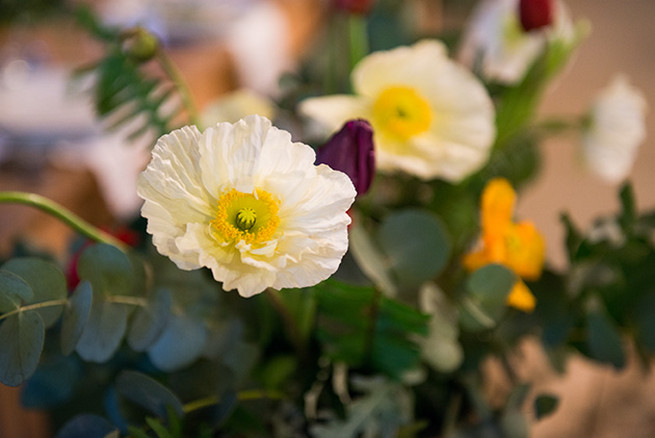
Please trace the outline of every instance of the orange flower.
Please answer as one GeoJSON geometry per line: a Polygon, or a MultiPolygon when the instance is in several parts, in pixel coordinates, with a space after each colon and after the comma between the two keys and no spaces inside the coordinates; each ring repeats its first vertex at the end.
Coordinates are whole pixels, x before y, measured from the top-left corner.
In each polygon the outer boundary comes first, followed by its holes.
{"type": "Polygon", "coordinates": [[[538,279],[541,274],[545,256],[545,244],[542,236],[532,223],[525,221],[516,223],[511,220],[516,200],[516,193],[507,180],[503,178],[497,178],[488,182],[483,192],[481,202],[481,238],[476,248],[464,257],[464,265],[470,272],[491,263],[504,265],[521,278],[515,284],[507,299],[507,304],[520,310],[530,312],[535,308],[536,299],[521,279],[532,280],[538,279]]]}

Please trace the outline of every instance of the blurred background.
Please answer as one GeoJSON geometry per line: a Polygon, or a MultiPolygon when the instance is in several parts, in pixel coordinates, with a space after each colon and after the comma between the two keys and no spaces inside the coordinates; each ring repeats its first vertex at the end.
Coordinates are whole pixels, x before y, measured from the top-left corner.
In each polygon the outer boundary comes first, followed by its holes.
{"type": "MultiPolygon", "coordinates": [[[[64,0],[0,1],[0,190],[21,190],[39,193],[59,202],[95,224],[105,226],[133,214],[139,203],[134,194],[135,175],[144,162],[144,147],[125,144],[121,133],[107,134],[96,119],[84,83],[70,83],[70,72],[100,57],[100,46],[73,22],[58,14],[64,0]]],[[[140,1],[120,0],[90,3],[106,23],[118,25],[142,24],[157,33],[188,84],[200,109],[225,92],[244,86],[273,97],[280,74],[292,69],[321,29],[324,0],[246,0],[140,1]]],[[[655,5],[651,0],[567,0],[573,18],[587,18],[593,28],[574,61],[545,98],[540,109],[541,115],[583,114],[596,93],[619,72],[625,73],[633,85],[640,89],[651,106],[655,100],[655,53],[653,49],[655,5]]],[[[527,344],[518,365],[524,378],[563,397],[558,413],[533,425],[534,437],[615,436],[648,436],[655,428],[655,381],[633,365],[620,373],[576,359],[571,362],[567,375],[555,376],[535,346],[527,344]]],[[[565,266],[560,212],[565,211],[583,228],[596,216],[617,210],[617,188],[583,171],[576,155],[575,138],[564,136],[542,143],[543,171],[520,197],[518,215],[533,220],[546,235],[549,262],[556,267],[565,266]]],[[[62,255],[71,233],[65,226],[27,207],[0,205],[0,254],[4,259],[18,239],[62,255]]],[[[19,409],[19,388],[0,387],[0,437],[50,437],[46,419],[41,413],[19,409]]],[[[416,27],[445,32],[462,26],[474,0],[404,0],[415,8],[416,27]]],[[[655,152],[654,111],[647,112],[647,137],[638,154],[632,177],[639,210],[655,209],[655,152]]]]}

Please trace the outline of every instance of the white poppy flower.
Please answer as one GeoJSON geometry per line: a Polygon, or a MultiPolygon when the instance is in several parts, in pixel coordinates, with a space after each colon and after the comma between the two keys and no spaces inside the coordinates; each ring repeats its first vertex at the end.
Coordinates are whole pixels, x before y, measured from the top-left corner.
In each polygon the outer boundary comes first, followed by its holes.
{"type": "Polygon", "coordinates": [[[590,111],[588,124],[583,134],[582,145],[582,158],[587,167],[598,176],[612,183],[618,182],[627,177],[635,160],[638,148],[645,138],[645,120],[646,102],[641,92],[629,84],[628,80],[624,77],[619,75],[597,96],[590,111]]]}
{"type": "Polygon", "coordinates": [[[506,84],[513,84],[521,81],[538,56],[542,53],[548,40],[572,41],[575,37],[574,27],[568,11],[563,2],[558,1],[554,2],[554,20],[551,26],[527,32],[522,29],[519,17],[519,0],[482,0],[475,9],[465,31],[457,56],[457,60],[471,69],[479,68],[484,78],[506,84]]]}
{"type": "Polygon", "coordinates": [[[253,114],[234,124],[220,123],[201,132],[195,127],[184,127],[161,137],[154,149],[152,160],[139,178],[138,193],[145,201],[141,213],[148,221],[148,230],[158,251],[172,260],[182,269],[210,268],[215,279],[222,282],[225,290],[237,289],[240,295],[248,297],[261,292],[269,287],[277,289],[310,286],[322,281],[336,271],[347,248],[347,229],[350,219],[346,212],[354,200],[355,190],[348,176],[325,165],[314,166],[315,154],[310,147],[301,143],[293,143],[288,132],[273,127],[268,119],[253,114]]]}
{"type": "Polygon", "coordinates": [[[368,120],[373,127],[377,168],[383,171],[402,171],[426,180],[438,177],[456,183],[476,171],[486,163],[495,136],[494,107],[483,85],[467,70],[448,59],[445,46],[440,41],[424,40],[410,46],[372,53],[360,61],[353,70],[351,78],[355,95],[339,95],[311,98],[302,102],[299,109],[301,113],[314,119],[331,132],[336,131],[347,119],[362,118],[368,120]]]}

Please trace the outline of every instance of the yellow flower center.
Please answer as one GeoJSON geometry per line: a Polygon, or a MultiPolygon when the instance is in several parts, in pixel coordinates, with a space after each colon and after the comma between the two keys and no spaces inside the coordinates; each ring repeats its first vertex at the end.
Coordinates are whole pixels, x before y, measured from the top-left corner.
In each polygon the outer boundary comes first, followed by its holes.
{"type": "Polygon", "coordinates": [[[271,239],[279,224],[278,212],[279,208],[278,203],[269,192],[257,189],[254,193],[243,193],[232,189],[219,197],[215,219],[210,222],[212,228],[219,236],[228,241],[238,242],[242,240],[248,243],[261,243],[271,239]]]}
{"type": "Polygon", "coordinates": [[[432,112],[428,102],[412,88],[404,86],[396,86],[385,89],[381,92],[374,104],[373,109],[373,115],[375,123],[384,134],[402,141],[404,141],[417,134],[427,131],[432,120],[432,112]]]}

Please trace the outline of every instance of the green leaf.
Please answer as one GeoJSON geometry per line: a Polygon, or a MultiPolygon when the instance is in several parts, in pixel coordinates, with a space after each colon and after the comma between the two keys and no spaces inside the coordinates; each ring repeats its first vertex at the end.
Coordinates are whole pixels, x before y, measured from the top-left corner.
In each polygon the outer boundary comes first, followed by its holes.
{"type": "Polygon", "coordinates": [[[317,286],[318,318],[317,334],[325,349],[325,353],[335,361],[342,361],[352,366],[369,365],[394,377],[399,377],[406,371],[417,365],[420,357],[417,339],[427,333],[428,316],[409,306],[402,304],[378,294],[371,288],[350,286],[333,281],[329,281],[317,286]]]}
{"type": "Polygon", "coordinates": [[[637,216],[637,209],[633,189],[630,183],[627,182],[621,187],[619,196],[620,198],[622,209],[619,218],[619,222],[622,228],[626,232],[632,228],[635,223],[637,216]]]}
{"type": "Polygon", "coordinates": [[[506,298],[517,280],[515,274],[504,266],[491,264],[474,271],[469,278],[467,284],[467,291],[460,301],[461,305],[461,323],[467,330],[477,331],[491,328],[495,326],[506,310],[506,298]]]}
{"type": "Polygon", "coordinates": [[[81,414],[66,423],[57,433],[56,438],[69,438],[92,437],[106,437],[117,429],[104,418],[94,414],[81,414]]]}
{"type": "Polygon", "coordinates": [[[94,297],[89,318],[76,347],[78,354],[86,361],[102,363],[108,360],[118,348],[124,335],[126,330],[128,310],[126,305],[109,302],[94,294],[94,297]]]}
{"type": "Polygon", "coordinates": [[[626,356],[621,335],[615,324],[610,318],[606,311],[599,300],[594,300],[588,304],[586,319],[587,341],[589,350],[589,354],[591,358],[601,362],[611,364],[617,369],[622,369],[626,364],[626,356]]]}
{"type": "Polygon", "coordinates": [[[434,369],[440,372],[451,372],[461,364],[463,359],[463,350],[458,340],[459,333],[458,320],[458,311],[442,291],[432,284],[428,284],[420,290],[421,310],[431,316],[428,327],[428,336],[421,341],[421,351],[423,359],[434,369]]]}
{"type": "Polygon", "coordinates": [[[8,317],[0,326],[0,372],[0,381],[9,386],[17,386],[32,375],[36,369],[43,349],[45,332],[43,320],[37,312],[19,312],[18,314],[8,317]]]}
{"type": "Polygon", "coordinates": [[[178,416],[183,416],[182,404],[175,394],[159,382],[142,373],[127,370],[121,373],[116,380],[116,389],[119,394],[129,400],[141,406],[161,418],[167,418],[167,407],[171,407],[178,416]]]}
{"type": "Polygon", "coordinates": [[[144,351],[152,345],[159,337],[162,333],[168,322],[170,315],[172,303],[172,297],[169,289],[157,289],[146,306],[139,309],[135,313],[132,318],[130,328],[127,339],[129,344],[132,349],[139,352],[144,351]]]}
{"type": "Polygon", "coordinates": [[[208,332],[204,322],[186,315],[171,315],[168,319],[168,323],[157,340],[148,350],[148,356],[155,366],[164,371],[169,372],[174,371],[189,365],[199,357],[203,352],[207,342],[208,336],[208,332]]]}
{"type": "Polygon", "coordinates": [[[555,412],[559,404],[559,398],[555,396],[548,394],[543,394],[535,397],[534,404],[535,418],[539,420],[555,412]]]}
{"type": "Polygon", "coordinates": [[[7,313],[18,309],[23,303],[31,300],[33,296],[33,292],[30,286],[20,277],[13,273],[4,270],[0,270],[0,312],[7,313]]]}
{"type": "Polygon", "coordinates": [[[386,217],[378,232],[378,237],[381,245],[389,258],[391,267],[401,284],[415,287],[438,275],[445,266],[449,258],[451,246],[450,241],[442,224],[437,217],[426,211],[415,209],[409,209],[403,211],[395,212],[386,217]]]}
{"type": "Polygon", "coordinates": [[[350,251],[364,274],[382,291],[388,296],[392,297],[396,296],[397,292],[396,286],[387,272],[387,266],[380,254],[380,250],[375,246],[364,227],[355,222],[350,229],[349,238],[349,245],[350,251]]]}
{"type": "Polygon", "coordinates": [[[408,424],[411,418],[412,404],[411,397],[407,390],[400,384],[388,381],[378,376],[369,379],[359,378],[353,379],[353,387],[363,394],[346,406],[347,414],[345,420],[336,420],[324,425],[318,425],[311,428],[312,436],[319,438],[344,438],[364,436],[394,437],[402,425],[408,424]]]}
{"type": "Polygon", "coordinates": [[[69,355],[74,351],[86,325],[90,316],[93,297],[91,286],[87,281],[81,281],[74,291],[69,301],[69,306],[65,309],[63,317],[60,335],[61,350],[64,355],[69,355]]]}
{"type": "MultiPolygon", "coordinates": [[[[33,297],[28,301],[30,304],[54,300],[59,300],[65,298],[67,294],[66,278],[59,268],[50,262],[35,257],[13,258],[3,265],[2,269],[13,273],[21,277],[24,281],[28,283],[33,292],[33,297]]],[[[36,310],[41,316],[44,322],[46,329],[58,321],[63,310],[63,306],[53,306],[36,310]]]]}
{"type": "Polygon", "coordinates": [[[78,264],[78,273],[80,278],[89,281],[93,288],[94,293],[105,296],[110,295],[131,295],[134,278],[134,270],[132,265],[128,256],[112,245],[104,244],[97,244],[89,247],[81,254],[78,264]]]}

